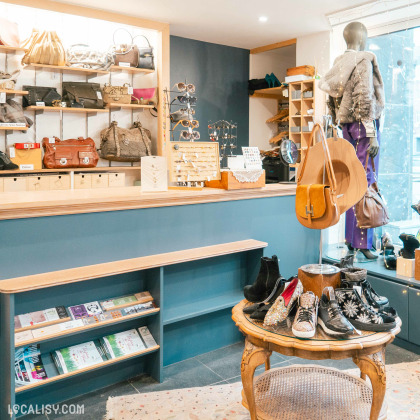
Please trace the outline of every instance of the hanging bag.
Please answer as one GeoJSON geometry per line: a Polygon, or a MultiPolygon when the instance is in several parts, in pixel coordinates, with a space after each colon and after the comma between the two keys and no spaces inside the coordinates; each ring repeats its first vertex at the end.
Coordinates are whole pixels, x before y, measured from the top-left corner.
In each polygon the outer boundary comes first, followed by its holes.
{"type": "Polygon", "coordinates": [[[374,159],[368,154],[366,159],[365,170],[367,172],[368,161],[370,156],[375,180],[368,188],[363,198],[355,205],[355,214],[358,228],[363,229],[376,228],[387,224],[389,220],[388,212],[384,201],[380,193],[377,183],[374,159]]]}
{"type": "Polygon", "coordinates": [[[45,31],[40,34],[34,29],[29,40],[24,42],[31,45],[22,60],[22,64],[40,64],[60,66],[65,66],[66,62],[65,51],[61,41],[55,31],[45,31]]]}
{"type": "MultiPolygon", "coordinates": [[[[323,129],[318,123],[313,128],[311,135],[310,144],[315,141],[315,134],[318,129],[321,134],[321,138],[324,154],[324,165],[327,177],[327,183],[323,184],[301,184],[301,182],[310,153],[311,147],[307,150],[297,182],[295,209],[298,221],[304,226],[313,229],[323,229],[334,225],[339,221],[340,213],[337,205],[336,188],[336,181],[330,155],[328,146],[323,129]]],[[[314,178],[318,176],[318,174],[314,174],[314,178]]]]}

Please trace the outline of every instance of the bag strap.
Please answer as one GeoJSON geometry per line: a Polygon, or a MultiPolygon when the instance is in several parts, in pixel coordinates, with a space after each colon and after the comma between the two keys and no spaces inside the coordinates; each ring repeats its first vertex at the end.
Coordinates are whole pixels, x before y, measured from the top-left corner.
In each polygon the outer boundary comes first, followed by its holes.
{"type": "Polygon", "coordinates": [[[307,150],[297,182],[299,184],[301,180],[305,170],[310,150],[314,141],[316,131],[320,129],[321,135],[321,141],[323,149],[324,155],[324,161],[327,172],[327,174],[333,194],[335,194],[337,189],[336,184],[336,180],[331,159],[327,141],[326,140],[324,132],[320,124],[316,123],[311,133],[311,137],[309,143],[311,145],[307,150]]]}
{"type": "Polygon", "coordinates": [[[114,45],[116,45],[115,38],[115,34],[119,31],[123,31],[127,32],[130,36],[131,40],[131,43],[134,44],[134,40],[132,35],[131,34],[127,29],[123,28],[119,28],[115,30],[113,36],[113,41],[114,45]]]}
{"type": "Polygon", "coordinates": [[[367,155],[366,160],[364,168],[367,175],[367,168],[369,159],[369,157],[371,161],[374,178],[376,180],[370,185],[376,190],[374,191],[379,192],[379,188],[377,182],[377,176],[375,164],[374,159],[368,152],[367,155]]]}
{"type": "Polygon", "coordinates": [[[149,48],[152,48],[150,43],[148,39],[145,35],[136,35],[136,36],[132,38],[134,44],[134,40],[139,37],[143,37],[147,42],[149,48]]]}

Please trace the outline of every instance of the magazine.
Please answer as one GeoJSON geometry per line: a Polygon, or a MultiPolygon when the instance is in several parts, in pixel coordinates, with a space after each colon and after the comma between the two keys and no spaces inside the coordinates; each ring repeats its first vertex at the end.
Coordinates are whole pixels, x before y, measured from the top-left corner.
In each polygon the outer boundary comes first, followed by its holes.
{"type": "Polygon", "coordinates": [[[39,382],[48,378],[41,357],[39,346],[35,345],[31,345],[15,349],[15,381],[17,386],[22,386],[30,384],[30,383],[39,382]]]}
{"type": "Polygon", "coordinates": [[[69,307],[69,312],[71,316],[74,320],[80,319],[96,315],[102,314],[103,312],[99,303],[99,302],[95,301],[97,302],[91,302],[84,304],[72,306],[69,307]]]}
{"type": "Polygon", "coordinates": [[[122,316],[131,315],[136,313],[140,313],[147,310],[152,309],[155,307],[154,303],[152,302],[148,302],[143,304],[139,304],[121,309],[122,316]]]}
{"type": "Polygon", "coordinates": [[[15,329],[18,330],[28,328],[46,323],[58,322],[64,319],[69,318],[67,311],[64,306],[60,306],[48,309],[15,316],[15,329]]]}
{"type": "Polygon", "coordinates": [[[99,364],[108,359],[107,358],[99,342],[95,341],[90,341],[81,344],[60,349],[53,352],[51,354],[58,370],[60,374],[71,372],[99,364]]]}
{"type": "Polygon", "coordinates": [[[152,347],[157,346],[157,344],[155,340],[149,330],[147,326],[143,326],[145,327],[140,327],[138,330],[142,339],[146,346],[148,348],[152,347]]]}
{"type": "Polygon", "coordinates": [[[109,335],[102,338],[100,341],[105,352],[108,358],[112,359],[135,353],[142,350],[146,348],[139,334],[135,329],[131,329],[131,330],[109,335]]]}
{"type": "Polygon", "coordinates": [[[132,295],[128,295],[107,300],[101,302],[101,307],[102,305],[103,310],[107,311],[123,307],[132,306],[132,304],[136,304],[148,302],[153,300],[153,299],[149,292],[145,292],[137,293],[132,295]]]}

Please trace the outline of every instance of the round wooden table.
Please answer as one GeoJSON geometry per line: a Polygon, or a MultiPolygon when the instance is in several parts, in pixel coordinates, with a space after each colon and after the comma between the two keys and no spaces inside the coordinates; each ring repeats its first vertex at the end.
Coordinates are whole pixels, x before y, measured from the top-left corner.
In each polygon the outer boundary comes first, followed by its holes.
{"type": "Polygon", "coordinates": [[[370,420],[377,420],[380,414],[385,395],[386,387],[385,348],[387,344],[391,343],[400,330],[401,322],[397,322],[397,327],[392,331],[379,333],[364,331],[347,339],[334,339],[328,336],[318,327],[315,336],[311,339],[300,339],[294,336],[291,330],[293,318],[289,318],[278,326],[272,328],[263,326],[262,322],[250,319],[243,311],[244,306],[250,304],[244,299],[232,309],[232,318],[241,332],[245,335],[245,347],[241,364],[241,377],[246,401],[245,405],[250,411],[251,420],[258,420],[254,392],[254,371],[259,366],[265,363],[266,371],[270,369],[270,357],[273,351],[284,355],[313,360],[333,359],[337,360],[351,358],[361,371],[361,378],[366,381],[366,375],[370,378],[373,393],[370,414],[370,420]]]}

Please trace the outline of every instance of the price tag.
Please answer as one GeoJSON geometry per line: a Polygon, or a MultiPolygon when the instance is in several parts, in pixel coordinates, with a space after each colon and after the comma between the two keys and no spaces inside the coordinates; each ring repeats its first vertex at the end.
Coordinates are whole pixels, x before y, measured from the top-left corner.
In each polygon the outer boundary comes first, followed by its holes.
{"type": "Polygon", "coordinates": [[[102,100],[102,95],[100,91],[98,91],[96,92],[98,99],[102,100]]]}
{"type": "Polygon", "coordinates": [[[119,62],[119,66],[122,67],[130,67],[130,63],[126,62],[119,62]]]}
{"type": "Polygon", "coordinates": [[[9,157],[11,158],[15,158],[15,149],[14,147],[10,147],[9,150],[9,157]]]}
{"type": "Polygon", "coordinates": [[[128,94],[132,95],[133,93],[133,87],[130,86],[126,89],[128,90],[128,94]]]}
{"type": "Polygon", "coordinates": [[[49,139],[49,143],[52,144],[56,143],[55,142],[55,138],[54,137],[50,137],[49,139]]]}
{"type": "Polygon", "coordinates": [[[6,102],[6,92],[1,92],[0,95],[0,103],[2,103],[2,104],[6,102]]]}
{"type": "Polygon", "coordinates": [[[39,103],[37,100],[36,105],[36,106],[40,106],[44,107],[45,106],[45,102],[41,101],[43,102],[39,101],[39,103]]]}
{"type": "Polygon", "coordinates": [[[21,164],[20,166],[19,164],[19,169],[22,170],[34,170],[34,165],[32,164],[21,164]]]}

